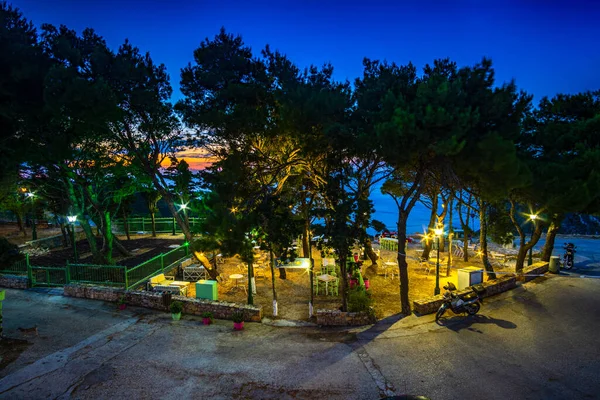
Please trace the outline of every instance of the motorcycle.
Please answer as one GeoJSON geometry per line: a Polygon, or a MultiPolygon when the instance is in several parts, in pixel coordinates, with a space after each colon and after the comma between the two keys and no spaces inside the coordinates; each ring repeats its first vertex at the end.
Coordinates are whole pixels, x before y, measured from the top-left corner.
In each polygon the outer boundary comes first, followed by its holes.
{"type": "Polygon", "coordinates": [[[575,251],[576,247],[575,244],[571,243],[565,243],[563,247],[563,248],[565,252],[563,256],[563,268],[567,269],[571,269],[574,265],[574,254],[577,252],[575,251]]]}
{"type": "Polygon", "coordinates": [[[435,319],[437,323],[448,308],[455,314],[466,313],[470,315],[475,315],[480,309],[481,304],[483,303],[482,296],[485,292],[485,290],[482,285],[475,285],[471,286],[472,292],[463,295],[459,295],[454,292],[458,289],[453,283],[449,282],[447,286],[442,287],[446,290],[443,295],[444,301],[437,312],[435,319]]]}

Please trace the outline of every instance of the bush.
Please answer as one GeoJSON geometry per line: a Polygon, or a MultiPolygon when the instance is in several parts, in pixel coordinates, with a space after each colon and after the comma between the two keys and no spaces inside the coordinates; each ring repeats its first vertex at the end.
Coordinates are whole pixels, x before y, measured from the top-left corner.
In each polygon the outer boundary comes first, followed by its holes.
{"type": "Polygon", "coordinates": [[[183,304],[179,301],[173,301],[170,306],[170,310],[172,314],[178,314],[182,312],[183,310],[183,304]]]}
{"type": "Polygon", "coordinates": [[[371,299],[370,294],[365,291],[364,288],[357,288],[349,290],[348,303],[348,312],[370,312],[372,300],[371,299]]]}
{"type": "Polygon", "coordinates": [[[203,312],[201,315],[202,318],[210,318],[211,320],[213,319],[213,315],[212,312],[211,312],[205,311],[207,312],[203,312]]]}
{"type": "Polygon", "coordinates": [[[22,260],[24,257],[24,255],[19,253],[19,249],[17,245],[10,243],[6,238],[0,237],[0,263],[6,266],[10,266],[16,262],[22,260]]]}
{"type": "Polygon", "coordinates": [[[244,318],[244,316],[242,312],[234,312],[232,315],[232,321],[238,323],[243,322],[244,318]]]}

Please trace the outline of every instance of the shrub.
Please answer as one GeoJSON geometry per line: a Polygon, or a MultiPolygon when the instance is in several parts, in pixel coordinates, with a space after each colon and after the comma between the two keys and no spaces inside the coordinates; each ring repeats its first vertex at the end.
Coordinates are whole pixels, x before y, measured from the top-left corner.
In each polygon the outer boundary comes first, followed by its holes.
{"type": "Polygon", "coordinates": [[[244,316],[242,312],[234,312],[232,315],[232,321],[238,323],[243,322],[244,318],[244,316]]]}
{"type": "Polygon", "coordinates": [[[170,306],[170,310],[172,314],[178,314],[182,312],[183,310],[183,304],[179,301],[173,301],[170,306]]]}
{"type": "Polygon", "coordinates": [[[368,293],[362,288],[357,288],[349,290],[348,303],[348,312],[368,312],[372,309],[370,309],[372,301],[369,293],[368,293]]]}
{"type": "Polygon", "coordinates": [[[6,238],[0,237],[0,263],[6,266],[10,266],[16,262],[22,260],[24,257],[24,255],[19,253],[19,249],[17,245],[10,243],[6,238]]]}
{"type": "Polygon", "coordinates": [[[207,312],[203,312],[201,315],[202,318],[210,318],[211,320],[213,319],[213,315],[212,312],[211,312],[205,311],[207,312]]]}

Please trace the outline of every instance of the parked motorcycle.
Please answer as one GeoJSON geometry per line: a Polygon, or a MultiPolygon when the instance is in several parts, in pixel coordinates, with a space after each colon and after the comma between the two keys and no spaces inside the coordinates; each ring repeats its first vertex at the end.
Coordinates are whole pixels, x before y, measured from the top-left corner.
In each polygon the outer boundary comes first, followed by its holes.
{"type": "Polygon", "coordinates": [[[563,268],[567,269],[571,269],[574,265],[574,254],[577,252],[575,251],[576,247],[575,244],[571,243],[565,243],[563,247],[564,251],[565,251],[563,257],[563,268]]]}
{"type": "Polygon", "coordinates": [[[436,314],[436,322],[440,319],[445,312],[449,309],[456,314],[467,313],[470,315],[475,315],[480,309],[481,304],[483,303],[482,296],[485,292],[485,288],[480,285],[471,286],[472,292],[463,295],[459,295],[454,292],[458,289],[453,283],[449,282],[447,286],[442,287],[446,290],[443,295],[444,297],[444,301],[440,307],[436,314]]]}

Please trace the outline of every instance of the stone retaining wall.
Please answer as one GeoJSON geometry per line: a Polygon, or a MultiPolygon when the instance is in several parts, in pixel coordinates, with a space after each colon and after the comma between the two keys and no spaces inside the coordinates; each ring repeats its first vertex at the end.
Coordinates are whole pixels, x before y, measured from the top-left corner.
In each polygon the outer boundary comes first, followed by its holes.
{"type": "Polygon", "coordinates": [[[534,275],[542,275],[548,272],[549,262],[537,262],[528,267],[524,267],[521,279],[526,282],[527,282],[538,277],[534,275]]]}
{"type": "Polygon", "coordinates": [[[3,287],[17,289],[27,289],[30,285],[29,279],[25,276],[11,275],[0,275],[0,287],[3,287]]]}
{"type": "MultiPolygon", "coordinates": [[[[137,306],[164,311],[169,311],[163,302],[163,298],[161,294],[147,291],[127,291],[120,289],[87,285],[79,285],[73,284],[64,286],[64,296],[92,299],[113,302],[117,302],[121,296],[125,296],[125,303],[132,306],[137,306]]],[[[183,303],[183,313],[187,314],[200,316],[203,312],[211,312],[216,319],[231,319],[233,313],[240,312],[244,313],[244,321],[260,322],[262,319],[262,307],[200,299],[194,299],[182,296],[172,296],[172,300],[176,300],[183,303]]]]}
{"type": "Polygon", "coordinates": [[[362,312],[344,312],[337,310],[318,309],[316,312],[316,320],[318,325],[327,326],[356,326],[367,325],[375,323],[376,319],[372,313],[362,312]]]}
{"type": "MultiPolygon", "coordinates": [[[[483,298],[492,296],[512,289],[516,287],[516,276],[512,275],[507,275],[497,279],[482,283],[486,290],[486,293],[482,296],[483,298]]],[[[443,296],[441,293],[440,295],[413,301],[413,309],[416,314],[423,315],[434,313],[437,311],[443,302],[443,296]]],[[[460,295],[468,293],[472,290],[466,289],[455,292],[460,295]]]]}

